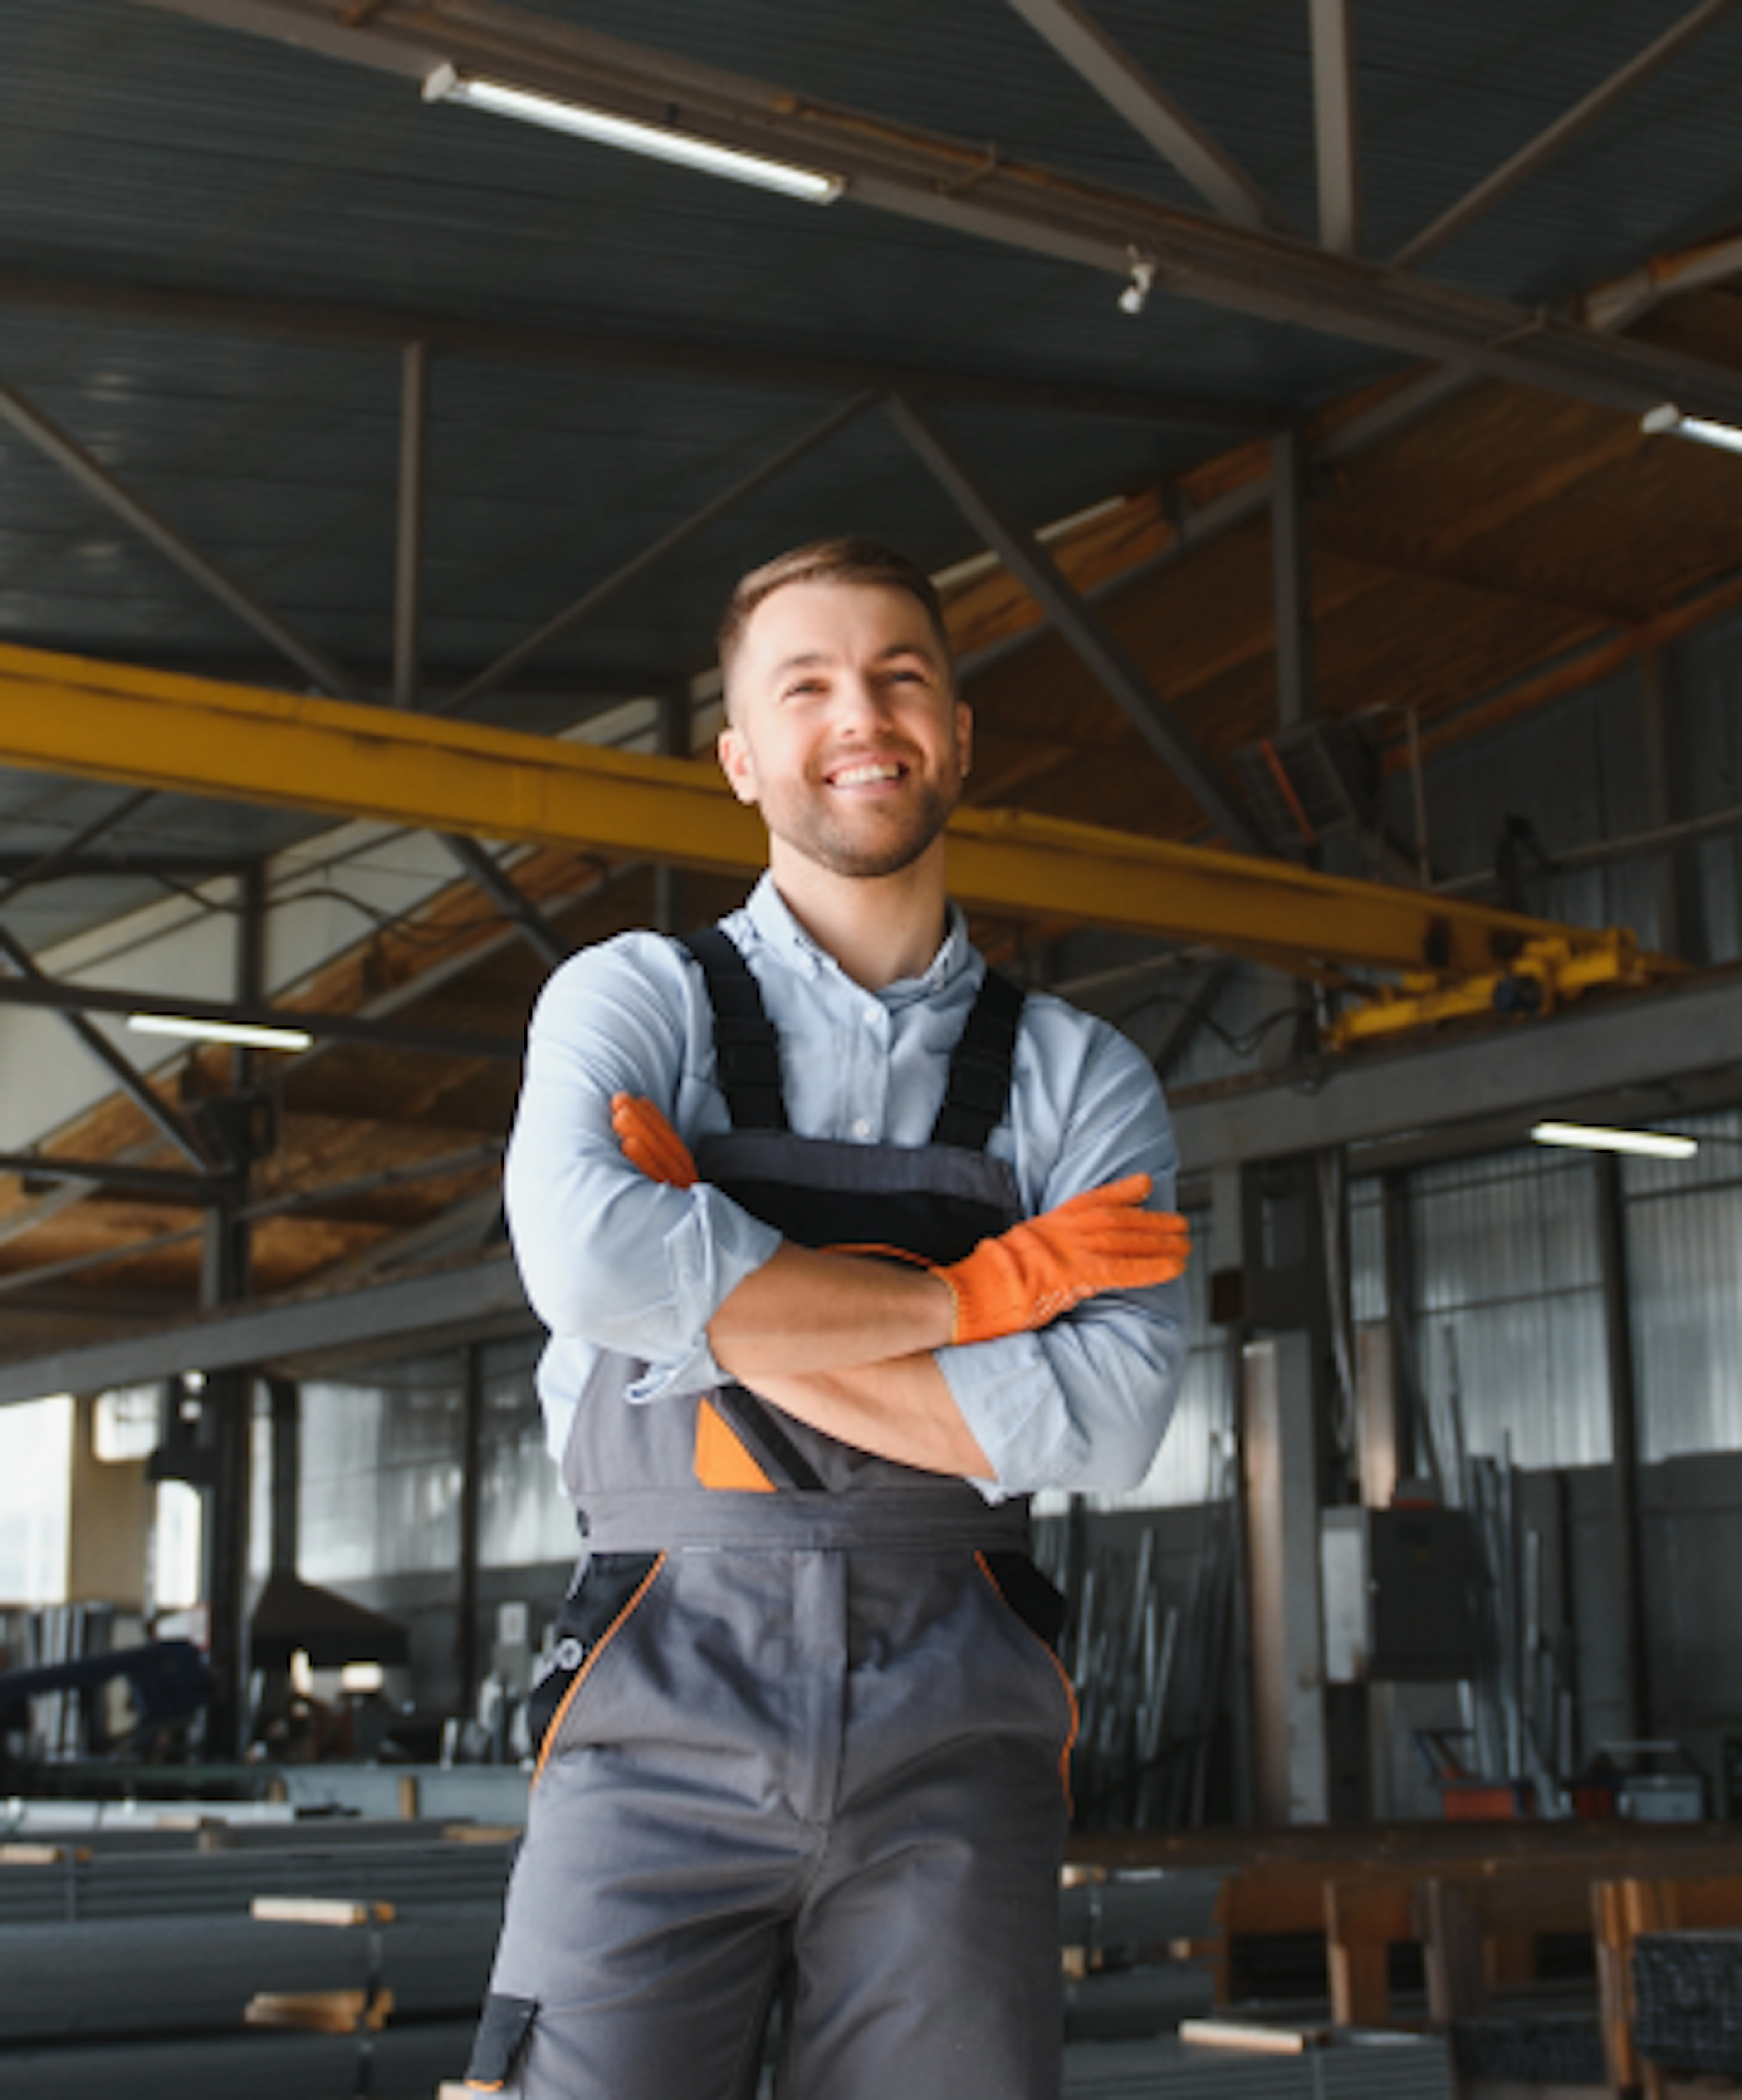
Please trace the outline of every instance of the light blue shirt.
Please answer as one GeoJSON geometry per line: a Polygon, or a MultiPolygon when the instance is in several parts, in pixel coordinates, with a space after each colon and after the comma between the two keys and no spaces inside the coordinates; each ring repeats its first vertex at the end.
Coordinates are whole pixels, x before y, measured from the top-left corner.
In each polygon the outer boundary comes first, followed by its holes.
{"type": "MultiPolygon", "coordinates": [[[[721,1302],[780,1246],[779,1235],[708,1184],[684,1191],[650,1182],[624,1162],[610,1124],[609,1101],[620,1090],[650,1097],[690,1145],[730,1126],[714,1075],[712,1017],[699,970],[673,941],[637,932],[591,947],[561,966],[541,994],[532,1019],[524,1085],[506,1163],[507,1215],[528,1298],[552,1335],[538,1371],[550,1449],[558,1456],[605,1352],[627,1354],[647,1365],[628,1396],[639,1405],[728,1383],[709,1349],[705,1330],[721,1302]]],[[[1095,1297],[1039,1332],[937,1350],[935,1359],[996,1478],[976,1484],[990,1498],[1044,1489],[1118,1491],[1136,1485],[1146,1474],[1171,1414],[1185,1351],[1184,1284],[1095,1297]]],[[[924,975],[867,992],[805,934],[767,876],[725,924],[756,977],[779,1039],[788,1121],[801,1136],[909,1146],[928,1142],[953,1051],[986,969],[954,907],[943,945],[924,975]]],[[[1178,1156],[1157,1079],[1136,1046],[1111,1026],[1053,998],[1031,993],[1024,1006],[1008,1113],[987,1149],[1010,1162],[1029,1215],[1133,1172],[1153,1176],[1153,1207],[1171,1209],[1178,1156]]]]}

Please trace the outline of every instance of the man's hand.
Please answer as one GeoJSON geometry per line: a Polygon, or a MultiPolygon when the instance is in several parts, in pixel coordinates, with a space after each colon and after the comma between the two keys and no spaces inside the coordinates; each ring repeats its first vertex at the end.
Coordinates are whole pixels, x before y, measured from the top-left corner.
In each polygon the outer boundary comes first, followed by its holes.
{"type": "Polygon", "coordinates": [[[625,1158],[650,1180],[680,1188],[692,1187],[699,1178],[691,1154],[661,1112],[649,1099],[620,1092],[611,1096],[611,1123],[625,1158]]]}
{"type": "Polygon", "coordinates": [[[951,1342],[970,1343],[1043,1327],[1086,1299],[1107,1290],[1137,1288],[1169,1281],[1183,1273],[1190,1253],[1189,1232],[1184,1219],[1177,1214],[1149,1212],[1140,1208],[1152,1186],[1149,1176],[1140,1174],[1090,1190],[980,1245],[964,1260],[933,1271],[949,1286],[956,1309],[951,1342]]]}

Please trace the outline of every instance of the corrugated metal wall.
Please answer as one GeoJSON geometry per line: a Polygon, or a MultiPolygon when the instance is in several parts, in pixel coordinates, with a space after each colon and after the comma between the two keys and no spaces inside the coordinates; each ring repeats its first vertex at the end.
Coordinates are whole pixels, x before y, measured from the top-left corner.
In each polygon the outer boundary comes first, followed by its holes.
{"type": "Polygon", "coordinates": [[[1678,1126],[1708,1141],[1691,1161],[1629,1160],[1622,1174],[1643,1458],[1647,1462],[1695,1453],[1742,1449],[1742,1113],[1685,1118],[1678,1126]]]}
{"type": "Polygon", "coordinates": [[[1515,1462],[1530,1468],[1601,1463],[1609,1458],[1608,1404],[1601,1284],[1591,1167],[1587,1158],[1540,1149],[1423,1171],[1410,1177],[1409,1208],[1413,1256],[1417,1368],[1443,1471],[1455,1475],[1459,1451],[1500,1457],[1509,1446],[1515,1462]]]}

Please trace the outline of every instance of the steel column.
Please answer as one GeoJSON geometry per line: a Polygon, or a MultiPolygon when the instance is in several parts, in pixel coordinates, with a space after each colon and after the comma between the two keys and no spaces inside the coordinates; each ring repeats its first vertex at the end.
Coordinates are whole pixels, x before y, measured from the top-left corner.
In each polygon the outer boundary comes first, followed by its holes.
{"type": "Polygon", "coordinates": [[[1330,1773],[1324,1693],[1312,1340],[1298,1330],[1247,1344],[1245,1349],[1243,1449],[1249,1515],[1247,1542],[1257,1813],[1260,1822],[1276,1825],[1325,1822],[1330,1809],[1330,1773]]]}
{"type": "Polygon", "coordinates": [[[359,682],[276,615],[117,479],[90,454],[15,390],[0,382],[0,412],[26,439],[60,465],[105,508],[121,518],[324,690],[353,700],[369,698],[359,682]]]}
{"type": "Polygon", "coordinates": [[[1621,1162],[1613,1154],[1594,1154],[1591,1161],[1599,1251],[1610,1411],[1614,1507],[1612,1539],[1621,1621],[1629,1739],[1640,1741],[1652,1736],[1653,1709],[1639,1485],[1640,1454],[1630,1277],[1621,1162]]]}
{"type": "Polygon", "coordinates": [[[393,699],[397,706],[412,708],[421,703],[422,684],[423,593],[430,403],[430,353],[426,342],[408,343],[402,355],[401,426],[396,536],[393,699]]]}
{"type": "Polygon", "coordinates": [[[892,418],[908,443],[1011,571],[1036,600],[1062,637],[1113,697],[1152,749],[1193,796],[1202,811],[1233,845],[1250,853],[1261,850],[1256,833],[1232,790],[1224,786],[1190,734],[1149,683],[1133,659],[1074,589],[1041,544],[1009,513],[929,412],[906,396],[896,395],[888,404],[892,418]]]}
{"type": "Polygon", "coordinates": [[[1309,0],[1319,210],[1319,236],[1325,249],[1350,258],[1358,254],[1361,243],[1362,208],[1359,165],[1359,121],[1351,0],[1309,0]]]}
{"type": "Polygon", "coordinates": [[[1278,726],[1286,729],[1301,725],[1315,713],[1312,582],[1306,439],[1298,426],[1272,439],[1272,590],[1276,630],[1278,726]]]}
{"type": "Polygon", "coordinates": [[[456,1655],[460,1698],[463,1705],[474,1705],[480,1679],[479,1591],[484,1399],[482,1348],[474,1342],[461,1349],[463,1406],[459,1563],[456,1607],[456,1655]]]}

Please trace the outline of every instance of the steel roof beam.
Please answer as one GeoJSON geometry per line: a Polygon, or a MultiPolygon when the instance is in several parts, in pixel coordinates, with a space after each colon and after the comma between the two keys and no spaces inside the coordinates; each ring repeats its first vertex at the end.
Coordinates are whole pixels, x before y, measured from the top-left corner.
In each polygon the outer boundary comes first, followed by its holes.
{"type": "MultiPolygon", "coordinates": [[[[84,849],[120,825],[152,798],[152,791],[143,790],[127,796],[60,845],[26,861],[0,882],[0,907],[30,888],[57,877],[78,865],[84,849]]],[[[0,855],[0,869],[6,866],[7,857],[0,855]]]]}
{"type": "MultiPolygon", "coordinates": [[[[1130,280],[1133,251],[1153,260],[1161,284],[1187,298],[1413,355],[1449,361],[1506,382],[1548,389],[1635,414],[1669,399],[1689,412],[1742,423],[1742,374],[1653,346],[1607,341],[1565,316],[1462,290],[1277,234],[1233,225],[964,142],[917,130],[487,0],[399,0],[354,30],[342,28],[334,0],[148,0],[149,4],[310,46],[412,80],[443,64],[683,130],[727,147],[791,156],[842,177],[856,203],[1130,280]]],[[[435,111],[431,121],[464,121],[465,112],[435,111]]]]}
{"type": "Polygon", "coordinates": [[[837,408],[741,479],[588,590],[580,598],[438,705],[434,712],[444,714],[459,713],[505,683],[551,644],[593,615],[610,601],[759,491],[786,472],[865,411],[878,397],[862,392],[837,408]]]}
{"type": "Polygon", "coordinates": [[[1584,1103],[1607,1096],[1612,1114],[1622,1112],[1613,1097],[1628,1089],[1632,1119],[1658,1120],[1675,1115],[1682,1091],[1706,1074],[1734,1100],[1742,1057],[1742,977],[1734,971],[1670,983],[1643,996],[1585,1006],[1530,1024],[1528,1052],[1516,1028],[1501,1027],[1462,1041],[1439,1036],[1409,1047],[1319,1060],[1250,1081],[1176,1094],[1171,1104],[1182,1159],[1189,1171],[1343,1145],[1375,1145],[1420,1133],[1424,1156],[1454,1157],[1461,1148],[1451,1117],[1479,1125],[1512,1119],[1487,1138],[1492,1149],[1524,1141],[1529,1121],[1543,1114],[1581,1114],[1584,1103]]]}
{"type": "Polygon", "coordinates": [[[1310,0],[1316,169],[1317,176],[1320,240],[1327,249],[1341,255],[1355,257],[1361,249],[1362,204],[1359,163],[1359,121],[1351,0],[1310,0]]]}
{"type": "Polygon", "coordinates": [[[258,633],[324,690],[352,699],[368,699],[366,690],[329,657],[286,624],[125,485],[86,450],[16,390],[0,382],[0,412],[25,438],[62,468],[103,505],[177,565],[203,589],[258,633]]]}
{"type": "MultiPolygon", "coordinates": [[[[252,690],[0,646],[0,764],[368,818],[438,831],[751,874],[766,865],[765,827],[711,767],[337,701],[252,690]]],[[[1479,976],[1532,938],[1563,938],[1577,955],[1607,951],[1603,936],[1425,894],[1008,810],[959,810],[950,823],[951,890],[967,906],[1025,918],[1076,920],[1164,938],[1197,940],[1315,972],[1327,958],[1350,966],[1479,976]]]]}
{"type": "Polygon", "coordinates": [[[546,368],[691,378],[733,386],[831,395],[910,388],[935,399],[986,408],[1083,415],[1256,434],[1273,427],[1276,413],[1265,405],[1070,381],[1047,381],[655,337],[558,329],[313,301],[276,300],[0,271],[0,309],[68,320],[96,318],[158,328],[247,336],[314,347],[395,352],[417,341],[445,355],[546,368]]]}
{"type": "Polygon", "coordinates": [[[1734,8],[1737,0],[1705,0],[1691,12],[1415,235],[1391,258],[1394,268],[1410,268],[1452,241],[1475,220],[1535,174],[1634,90],[1734,8]]]}
{"type": "Polygon", "coordinates": [[[0,1405],[64,1392],[90,1392],[199,1370],[209,1372],[365,1351],[403,1341],[424,1346],[434,1336],[498,1323],[531,1330],[534,1326],[512,1260],[499,1258],[357,1290],[232,1309],[154,1331],[149,1330],[0,1365],[0,1405]]]}
{"type": "MultiPolygon", "coordinates": [[[[29,977],[0,980],[0,1006],[33,1008],[69,1015],[94,1012],[127,1015],[135,1012],[171,1013],[196,1021],[302,1030],[321,1040],[434,1056],[512,1061],[519,1059],[523,1047],[518,1039],[461,1030],[419,1028],[414,1024],[377,1021],[355,1016],[274,1006],[259,1002],[219,1000],[183,995],[159,987],[139,990],[96,986],[55,979],[39,973],[29,977]]],[[[11,958],[15,944],[0,932],[0,946],[11,958]]]]}
{"type": "Polygon", "coordinates": [[[48,1180],[99,1185],[129,1194],[147,1196],[202,1208],[217,1201],[218,1183],[213,1176],[132,1166],[116,1160],[88,1160],[40,1154],[29,1151],[0,1153],[0,1172],[29,1180],[48,1180]]]}
{"type": "Polygon", "coordinates": [[[891,417],[909,444],[1011,572],[1039,603],[1052,624],[1114,699],[1158,757],[1187,789],[1206,816],[1237,848],[1260,852],[1257,833],[1237,795],[1224,785],[1189,730],[1150,684],[1134,659],[1074,589],[1042,545],[1008,511],[932,415],[915,401],[897,395],[889,404],[891,417]]]}
{"type": "Polygon", "coordinates": [[[1224,217],[1239,225],[1289,232],[1288,221],[1245,170],[1073,0],[1008,0],[1010,7],[1224,217]]]}

